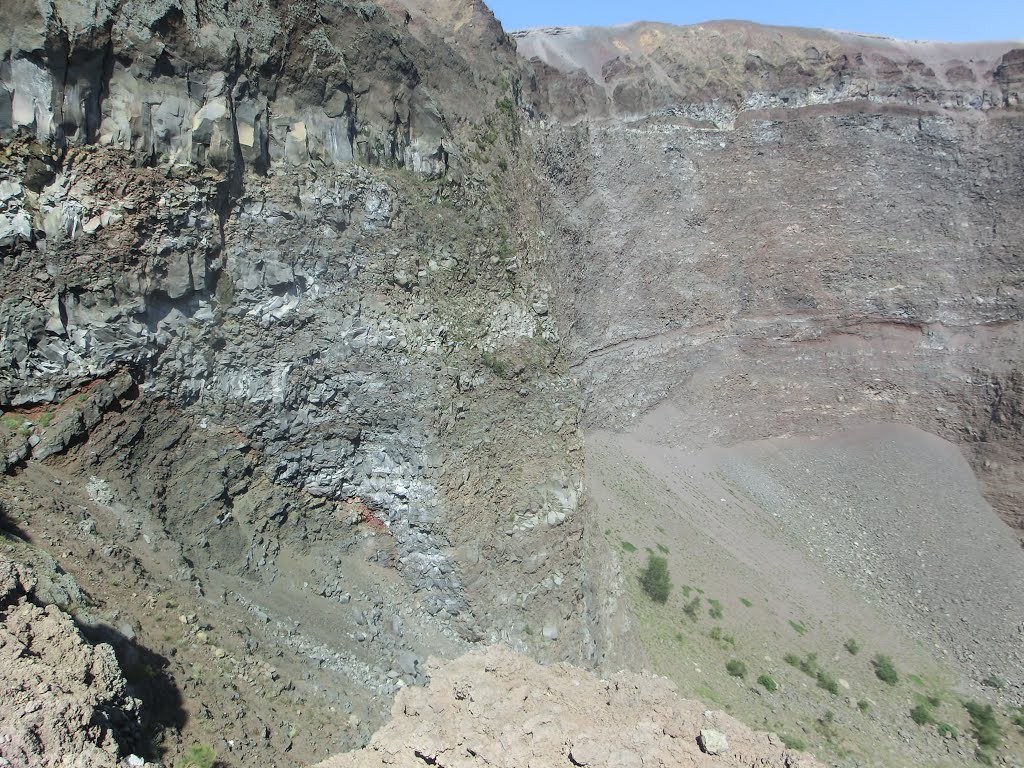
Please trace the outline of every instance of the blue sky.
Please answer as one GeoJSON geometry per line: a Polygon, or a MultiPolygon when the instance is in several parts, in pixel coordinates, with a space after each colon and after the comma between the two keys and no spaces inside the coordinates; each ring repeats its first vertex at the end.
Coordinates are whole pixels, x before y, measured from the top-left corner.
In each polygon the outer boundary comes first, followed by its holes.
{"type": "Polygon", "coordinates": [[[682,2],[665,0],[485,0],[507,30],[554,25],[607,25],[643,20],[688,24],[717,19],[744,19],[763,23],[826,28],[887,35],[911,39],[953,40],[1024,39],[1024,0],[934,0],[927,2],[912,0],[833,2],[826,0],[779,0],[775,2],[732,0],[682,2]]]}

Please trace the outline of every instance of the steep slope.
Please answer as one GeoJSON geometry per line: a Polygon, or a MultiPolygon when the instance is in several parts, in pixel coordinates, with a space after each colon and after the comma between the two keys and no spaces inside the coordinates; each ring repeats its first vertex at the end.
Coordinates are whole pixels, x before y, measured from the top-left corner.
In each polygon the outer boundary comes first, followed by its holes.
{"type": "MultiPolygon", "coordinates": [[[[536,67],[544,122],[533,126],[547,178],[545,212],[560,261],[555,307],[585,399],[589,560],[598,655],[606,666],[651,667],[674,678],[685,692],[734,708],[748,719],[802,740],[835,765],[960,764],[974,749],[910,722],[910,710],[931,695],[961,731],[968,723],[960,699],[977,697],[1018,706],[1024,693],[1019,643],[1024,437],[1020,420],[1024,254],[1021,81],[1024,43],[939,44],[726,22],[681,28],[644,23],[606,29],[546,29],[515,33],[519,53],[536,67]],[[913,674],[894,688],[877,684],[868,661],[842,649],[851,636],[871,637],[871,653],[889,654],[913,674]],[[665,607],[651,601],[637,582],[648,555],[666,557],[675,586],[665,607]],[[730,676],[725,668],[736,657],[783,686],[778,696],[730,676]],[[951,447],[906,425],[955,443],[976,472],[984,498],[951,447]],[[847,689],[826,690],[812,673],[841,676],[847,689]],[[812,675],[781,662],[797,656],[812,675]]],[[[1009,761],[1021,745],[1008,742],[1001,752],[1009,761]]]]}
{"type": "Polygon", "coordinates": [[[1012,525],[1021,526],[1020,332],[1022,268],[1020,114],[1022,43],[944,45],[726,23],[686,29],[644,24],[606,30],[544,30],[519,34],[520,53],[561,71],[551,73],[550,102],[565,105],[564,88],[589,96],[548,131],[544,140],[556,222],[567,254],[562,271],[575,369],[587,384],[589,424],[624,426],[651,412],[650,428],[696,446],[826,429],[854,420],[903,420],[963,444],[992,502],[1012,525]],[[639,83],[652,89],[629,101],[621,94],[639,83]]]}
{"type": "Polygon", "coordinates": [[[419,5],[356,3],[100,3],[12,3],[0,53],[0,174],[2,470],[17,478],[0,492],[22,531],[92,589],[95,612],[120,612],[188,693],[186,722],[167,722],[167,761],[210,729],[227,764],[306,762],[363,742],[386,714],[389,694],[421,679],[426,654],[456,654],[480,639],[502,640],[547,659],[585,659],[592,653],[581,608],[579,397],[561,360],[558,331],[548,309],[552,272],[528,190],[533,177],[517,104],[519,72],[514,50],[486,8],[474,2],[444,4],[449,19],[419,5]]]}
{"type": "MultiPolygon", "coordinates": [[[[584,471],[592,489],[608,489],[620,468],[600,456],[667,457],[790,435],[810,439],[869,422],[907,423],[958,444],[979,475],[986,498],[1014,525],[1024,496],[1021,348],[1021,44],[948,46],[738,24],[531,31],[511,40],[479,0],[158,2],[12,2],[0,42],[0,469],[8,476],[0,492],[22,544],[86,584],[74,608],[124,628],[115,645],[133,692],[152,710],[147,755],[172,763],[191,743],[212,741],[225,765],[305,764],[368,741],[398,690],[426,682],[427,656],[456,657],[478,642],[503,642],[542,661],[640,667],[666,663],[652,643],[650,606],[637,588],[635,560],[610,556],[628,522],[673,552],[696,524],[686,486],[668,495],[671,542],[623,511],[643,485],[585,503],[584,471]],[[181,697],[173,712],[158,710],[166,692],[181,697]],[[593,430],[586,454],[579,425],[593,430]]],[[[1007,644],[1018,560],[1008,553],[969,613],[989,617],[984,651],[946,663],[906,643],[947,641],[948,617],[925,629],[901,617],[886,641],[942,683],[973,697],[983,675],[1018,658],[1007,644]]],[[[785,503],[809,504],[800,483],[758,479],[814,464],[801,449],[765,470],[752,459],[744,447],[719,469],[743,501],[745,524],[785,503]]],[[[892,703],[865,732],[899,761],[961,760],[970,744],[893,734],[892,703]]],[[[955,504],[929,496],[914,519],[937,515],[958,532],[964,510],[1005,534],[959,464],[947,463],[955,504]]],[[[838,738],[847,719],[813,702],[781,716],[835,759],[860,759],[838,738]]],[[[813,542],[798,541],[795,581],[814,573],[850,585],[812,558],[813,542]]],[[[884,593],[898,605],[922,606],[911,578],[884,593]]],[[[1001,669],[1002,701],[1020,701],[1022,680],[1001,669]]],[[[984,547],[970,546],[958,568],[986,569],[984,547]]],[[[730,677],[736,708],[758,694],[730,677]]],[[[841,457],[824,496],[850,481],[841,457]]],[[[848,453],[874,472],[869,440],[848,453]]],[[[899,534],[895,548],[916,546],[914,527],[899,534]]],[[[851,509],[880,501],[851,491],[851,509]]],[[[889,478],[901,499],[917,486],[889,478]]]]}

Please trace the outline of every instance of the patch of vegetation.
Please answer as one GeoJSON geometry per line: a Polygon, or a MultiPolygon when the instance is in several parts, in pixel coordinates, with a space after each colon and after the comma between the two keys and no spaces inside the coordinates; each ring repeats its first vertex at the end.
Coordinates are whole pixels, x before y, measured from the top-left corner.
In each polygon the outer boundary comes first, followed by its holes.
{"type": "Polygon", "coordinates": [[[693,588],[688,585],[682,585],[681,590],[685,599],[689,599],[691,592],[693,588]]]}
{"type": "Polygon", "coordinates": [[[862,699],[857,702],[858,709],[865,713],[869,711],[870,707],[870,703],[867,699],[862,699]]]}
{"type": "Polygon", "coordinates": [[[970,701],[963,704],[969,715],[973,735],[978,744],[976,757],[982,762],[990,765],[993,761],[992,751],[1000,747],[1002,743],[1002,732],[993,708],[991,704],[983,704],[974,701],[970,701]]]}
{"type": "Polygon", "coordinates": [[[696,596],[684,605],[683,611],[693,622],[697,621],[701,598],[696,596]]]}
{"type": "Polygon", "coordinates": [[[852,655],[857,655],[860,649],[860,645],[856,639],[850,638],[845,642],[844,646],[847,651],[852,655]]]}
{"type": "Polygon", "coordinates": [[[671,591],[671,581],[668,569],[667,558],[649,554],[646,566],[640,576],[641,585],[649,597],[656,602],[665,604],[671,591]]]}
{"type": "Polygon", "coordinates": [[[982,680],[981,683],[984,686],[993,688],[998,690],[1002,690],[1006,688],[1006,682],[997,676],[991,675],[982,680]]]}
{"type": "Polygon", "coordinates": [[[12,431],[16,431],[21,427],[25,420],[25,417],[18,414],[4,414],[0,419],[0,424],[12,431]]]}
{"type": "Polygon", "coordinates": [[[899,675],[897,670],[891,659],[887,655],[877,654],[871,662],[874,668],[877,678],[882,681],[891,686],[895,686],[899,680],[899,675]]]}
{"type": "Polygon", "coordinates": [[[216,762],[216,754],[213,748],[207,745],[192,745],[186,752],[182,760],[177,763],[177,768],[213,768],[216,762]]]}
{"type": "Polygon", "coordinates": [[[736,659],[731,659],[726,664],[726,670],[730,676],[743,678],[747,673],[747,669],[745,663],[736,659]]]}
{"type": "Polygon", "coordinates": [[[740,597],[739,600],[745,607],[749,608],[753,605],[752,601],[744,597],[740,597]]]}
{"type": "Polygon", "coordinates": [[[815,726],[816,730],[830,743],[837,741],[839,737],[839,734],[835,727],[835,715],[831,710],[827,710],[821,717],[817,719],[815,726]]]}
{"type": "Polygon", "coordinates": [[[923,679],[917,675],[912,673],[907,675],[907,679],[916,686],[921,688],[925,687],[925,683],[923,679]]]}
{"type": "Polygon", "coordinates": [[[637,551],[637,547],[629,541],[624,540],[620,540],[620,544],[623,550],[628,553],[633,553],[637,551]]]}
{"type": "Polygon", "coordinates": [[[1011,707],[1009,715],[1011,722],[1021,730],[1022,734],[1024,734],[1024,706],[1015,708],[1011,707]]]}
{"type": "Polygon", "coordinates": [[[732,634],[724,633],[720,626],[715,626],[709,633],[712,639],[725,645],[735,647],[735,638],[732,634]]]}
{"type": "Polygon", "coordinates": [[[807,629],[802,623],[791,620],[789,620],[789,624],[798,635],[803,636],[807,633],[807,629]]]}
{"type": "Polygon", "coordinates": [[[939,735],[944,738],[948,737],[958,741],[959,735],[957,729],[948,723],[942,722],[938,722],[936,725],[936,729],[939,735]]]}
{"type": "Polygon", "coordinates": [[[933,723],[934,719],[931,708],[924,704],[919,704],[910,711],[911,719],[920,726],[928,725],[933,723]]]}
{"type": "Polygon", "coordinates": [[[773,693],[778,690],[778,685],[773,678],[766,674],[762,674],[757,678],[757,682],[769,692],[773,693]]]}
{"type": "Polygon", "coordinates": [[[491,353],[484,351],[482,354],[482,363],[500,378],[505,379],[510,378],[511,372],[507,364],[491,353]]]}
{"type": "Polygon", "coordinates": [[[709,615],[716,620],[720,620],[723,616],[723,610],[720,601],[708,598],[709,607],[709,615]]]}
{"type": "Polygon", "coordinates": [[[806,749],[806,743],[798,737],[781,734],[781,738],[786,748],[791,750],[802,751],[806,749]]]}
{"type": "Polygon", "coordinates": [[[694,688],[694,692],[699,696],[701,700],[708,701],[720,704],[720,700],[715,691],[704,685],[699,685],[694,688]]]}
{"type": "Polygon", "coordinates": [[[43,413],[38,417],[37,422],[38,426],[44,428],[48,427],[51,423],[54,417],[54,413],[48,411],[43,413]]]}
{"type": "Polygon", "coordinates": [[[669,554],[669,550],[670,551],[668,547],[660,543],[656,545],[658,550],[663,554],[669,554]]]}
{"type": "Polygon", "coordinates": [[[815,675],[818,687],[828,691],[831,695],[839,695],[839,690],[838,681],[829,673],[822,669],[818,669],[815,675]]]}
{"type": "Polygon", "coordinates": [[[497,100],[495,105],[498,111],[510,119],[514,119],[515,115],[515,108],[511,99],[506,97],[497,100]]]}
{"type": "Polygon", "coordinates": [[[827,671],[823,669],[818,665],[816,653],[810,653],[802,659],[794,654],[788,654],[784,657],[784,661],[792,666],[796,667],[805,674],[815,679],[817,685],[833,695],[838,695],[839,691],[838,681],[827,671]]]}

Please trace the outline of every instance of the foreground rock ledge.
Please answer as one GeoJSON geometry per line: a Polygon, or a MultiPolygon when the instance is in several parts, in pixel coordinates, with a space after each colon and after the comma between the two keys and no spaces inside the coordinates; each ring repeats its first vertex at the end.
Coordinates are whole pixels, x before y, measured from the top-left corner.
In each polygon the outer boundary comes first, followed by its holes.
{"type": "Polygon", "coordinates": [[[622,672],[604,680],[571,665],[542,666],[501,646],[470,653],[439,668],[432,660],[430,687],[404,689],[397,697],[390,722],[378,731],[365,749],[330,758],[315,768],[342,768],[370,766],[516,766],[667,767],[721,765],[798,767],[805,768],[822,765],[804,754],[787,750],[777,736],[753,731],[723,712],[706,711],[701,703],[680,698],[668,679],[622,672]],[[703,753],[697,739],[700,733],[714,730],[728,739],[728,750],[714,757],[703,753]]]}
{"type": "Polygon", "coordinates": [[[31,571],[0,554],[0,766],[30,766],[34,768],[114,768],[121,765],[121,742],[138,741],[140,702],[130,696],[112,647],[107,644],[92,645],[83,637],[71,616],[52,604],[44,607],[36,602],[36,579],[31,571]]]}

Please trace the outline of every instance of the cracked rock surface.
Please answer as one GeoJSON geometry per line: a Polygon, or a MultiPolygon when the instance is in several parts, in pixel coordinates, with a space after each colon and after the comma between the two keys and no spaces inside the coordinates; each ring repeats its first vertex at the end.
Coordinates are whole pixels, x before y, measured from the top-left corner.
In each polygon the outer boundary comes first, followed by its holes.
{"type": "Polygon", "coordinates": [[[71,616],[54,605],[40,606],[35,592],[37,581],[31,570],[0,554],[0,697],[4,702],[0,715],[0,753],[5,765],[54,767],[91,766],[114,768],[137,745],[140,702],[131,696],[110,644],[91,645],[82,635],[71,616]]]}
{"type": "Polygon", "coordinates": [[[405,690],[397,697],[391,721],[362,750],[321,762],[316,768],[368,768],[372,766],[521,766],[525,765],[613,767],[640,766],[705,766],[716,765],[809,768],[822,765],[808,756],[786,748],[775,734],[756,733],[723,712],[707,710],[702,704],[680,698],[667,679],[624,672],[602,679],[568,664],[543,667],[504,648],[494,647],[474,652],[432,670],[429,687],[405,690]]]}

